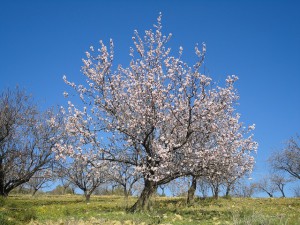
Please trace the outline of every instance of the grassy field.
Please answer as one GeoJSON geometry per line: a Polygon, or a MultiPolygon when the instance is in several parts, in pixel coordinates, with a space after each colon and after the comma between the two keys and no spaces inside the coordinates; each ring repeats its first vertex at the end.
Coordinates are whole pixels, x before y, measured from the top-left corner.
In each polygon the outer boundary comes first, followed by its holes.
{"type": "Polygon", "coordinates": [[[82,196],[39,196],[35,197],[27,196],[11,196],[6,199],[0,199],[0,225],[9,224],[29,224],[33,225],[42,224],[61,224],[76,225],[85,224],[122,225],[120,224],[133,225],[162,224],[168,225],[217,224],[255,224],[259,225],[268,224],[300,224],[300,198],[286,199],[281,198],[251,199],[242,198],[222,199],[217,200],[211,199],[197,199],[193,206],[187,207],[184,198],[178,198],[156,197],[153,200],[153,211],[145,213],[126,213],[126,205],[132,205],[136,199],[131,197],[127,203],[123,197],[115,196],[92,196],[90,203],[86,203],[82,196]]]}

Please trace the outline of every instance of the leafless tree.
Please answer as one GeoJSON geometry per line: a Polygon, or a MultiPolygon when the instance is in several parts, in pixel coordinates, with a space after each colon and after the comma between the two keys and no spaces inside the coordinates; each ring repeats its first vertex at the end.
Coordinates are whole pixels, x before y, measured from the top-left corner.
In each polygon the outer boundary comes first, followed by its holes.
{"type": "Polygon", "coordinates": [[[194,196],[196,191],[197,185],[197,177],[195,176],[191,176],[191,180],[187,193],[187,204],[189,204],[189,205],[193,203],[194,201],[194,196]]]}
{"type": "Polygon", "coordinates": [[[98,170],[92,165],[88,162],[82,161],[73,161],[75,162],[61,164],[61,169],[60,171],[66,179],[67,179],[73,184],[84,192],[84,195],[87,202],[89,202],[91,194],[95,191],[96,188],[106,181],[105,176],[106,178],[106,174],[102,171],[100,169],[98,170]]]}
{"type": "Polygon", "coordinates": [[[167,187],[167,185],[160,185],[159,187],[161,190],[162,191],[161,196],[164,197],[166,196],[165,191],[165,190],[167,187]]]}
{"type": "Polygon", "coordinates": [[[210,180],[209,182],[211,189],[214,198],[217,199],[219,198],[220,189],[222,184],[220,180],[210,180]]]}
{"type": "Polygon", "coordinates": [[[48,170],[44,171],[39,171],[34,174],[35,175],[31,177],[27,184],[30,187],[32,194],[33,197],[39,189],[40,190],[46,187],[49,187],[49,182],[53,180],[52,179],[51,172],[48,170]]]}
{"type": "Polygon", "coordinates": [[[273,169],[280,171],[285,172],[298,179],[300,179],[300,144],[299,146],[300,136],[298,135],[295,137],[293,137],[289,139],[285,147],[280,151],[271,156],[269,160],[273,169]]]}
{"type": "Polygon", "coordinates": [[[117,163],[119,164],[116,164],[111,175],[111,180],[115,183],[123,187],[123,190],[125,198],[128,199],[128,196],[132,194],[133,187],[138,180],[141,179],[141,176],[135,173],[134,168],[130,165],[122,163],[117,163]]]}
{"type": "Polygon", "coordinates": [[[277,187],[277,189],[281,192],[282,196],[282,197],[286,197],[285,195],[284,188],[286,185],[288,183],[293,181],[293,179],[290,179],[285,177],[281,174],[272,174],[270,178],[271,183],[273,183],[273,185],[277,187]]]}
{"type": "Polygon", "coordinates": [[[72,183],[68,179],[64,177],[60,177],[59,179],[62,187],[63,187],[63,194],[66,194],[67,189],[70,188],[71,190],[71,187],[70,187],[72,183]]]}
{"type": "Polygon", "coordinates": [[[0,95],[0,196],[7,196],[11,190],[29,181],[38,171],[42,171],[51,167],[53,157],[52,150],[59,138],[59,124],[56,117],[53,112],[49,110],[44,113],[40,113],[37,107],[33,102],[32,98],[23,91],[17,88],[13,91],[9,90],[3,91],[0,95]]]}
{"type": "Polygon", "coordinates": [[[298,198],[300,197],[300,186],[299,185],[293,188],[294,196],[298,198]]]}
{"type": "Polygon", "coordinates": [[[172,196],[179,196],[183,195],[188,192],[189,186],[188,178],[186,177],[182,177],[174,180],[167,184],[168,189],[169,189],[172,196]]]}
{"type": "Polygon", "coordinates": [[[237,197],[249,198],[252,197],[255,192],[256,187],[257,186],[252,183],[249,184],[247,183],[243,180],[238,180],[240,181],[237,181],[232,191],[233,195],[237,197]]]}
{"type": "Polygon", "coordinates": [[[226,177],[223,182],[223,186],[225,190],[225,195],[226,197],[230,196],[230,195],[233,191],[238,182],[241,178],[242,177],[226,177]]]}
{"type": "Polygon", "coordinates": [[[200,177],[197,181],[197,186],[203,198],[206,198],[208,195],[210,186],[209,185],[206,179],[204,178],[206,177],[200,177]]]}
{"type": "Polygon", "coordinates": [[[274,193],[278,190],[278,187],[275,185],[274,184],[271,180],[270,176],[266,176],[264,177],[256,183],[254,184],[256,189],[261,192],[263,192],[267,193],[269,197],[274,197],[274,193]]]}

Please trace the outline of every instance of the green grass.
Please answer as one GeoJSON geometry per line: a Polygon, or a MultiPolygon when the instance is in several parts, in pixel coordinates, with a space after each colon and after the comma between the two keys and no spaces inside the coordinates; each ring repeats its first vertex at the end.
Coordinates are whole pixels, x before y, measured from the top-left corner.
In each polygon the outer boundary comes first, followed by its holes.
{"type": "Polygon", "coordinates": [[[179,198],[157,197],[153,199],[153,209],[151,212],[139,213],[126,213],[126,205],[132,205],[136,200],[136,198],[129,198],[127,203],[122,196],[92,196],[90,203],[86,203],[82,196],[74,196],[70,195],[62,196],[40,196],[36,197],[20,196],[11,196],[6,199],[0,199],[0,225],[37,224],[67,224],[74,225],[89,224],[118,225],[125,224],[130,225],[165,224],[181,225],[204,224],[255,224],[259,225],[270,224],[300,224],[300,198],[256,199],[238,198],[214,200],[210,198],[203,200],[197,199],[193,206],[187,207],[184,198],[179,198]]]}

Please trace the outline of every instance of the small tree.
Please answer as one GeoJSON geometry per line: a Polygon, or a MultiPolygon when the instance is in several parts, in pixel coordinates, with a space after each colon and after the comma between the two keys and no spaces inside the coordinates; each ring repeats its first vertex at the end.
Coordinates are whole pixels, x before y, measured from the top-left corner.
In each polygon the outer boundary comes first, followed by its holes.
{"type": "Polygon", "coordinates": [[[298,198],[300,197],[300,186],[297,186],[293,188],[294,196],[298,198]]]}
{"type": "Polygon", "coordinates": [[[208,197],[209,191],[209,184],[205,177],[200,177],[197,181],[197,186],[199,190],[199,191],[203,198],[204,198],[208,197]]]}
{"type": "Polygon", "coordinates": [[[242,179],[240,180],[238,180],[232,191],[234,196],[239,197],[249,198],[252,197],[255,192],[256,188],[256,185],[252,183],[247,183],[242,179]]]}
{"type": "Polygon", "coordinates": [[[219,198],[219,194],[221,190],[222,182],[222,181],[218,176],[214,178],[212,176],[210,180],[208,180],[211,190],[213,197],[213,198],[217,199],[219,198]]]}
{"type": "Polygon", "coordinates": [[[129,195],[133,194],[132,193],[133,188],[136,183],[142,177],[138,174],[136,174],[134,168],[130,165],[122,163],[116,163],[118,164],[113,164],[111,165],[113,169],[111,170],[110,179],[110,180],[119,185],[123,187],[123,192],[126,199],[127,200],[129,195]]]}
{"type": "MultiPolygon", "coordinates": [[[[196,174],[201,174],[200,179],[204,179],[209,186],[210,186],[214,197],[217,199],[221,190],[221,187],[225,187],[225,195],[228,196],[234,185],[238,179],[240,179],[251,172],[254,164],[254,159],[251,155],[252,150],[256,149],[256,143],[248,147],[249,139],[244,139],[242,133],[237,132],[236,137],[233,137],[233,139],[227,139],[228,143],[224,143],[220,146],[216,146],[211,150],[206,152],[206,157],[202,157],[206,160],[197,160],[193,169],[193,181],[189,189],[188,194],[187,203],[189,204],[193,202],[194,194],[196,190],[196,180],[200,178],[194,175],[196,174]],[[232,141],[236,143],[236,145],[231,145],[232,141]],[[225,145],[227,148],[223,149],[225,145]]],[[[239,124],[236,129],[239,130],[240,128],[239,124]]],[[[232,129],[234,130],[234,126],[232,129]]]]}
{"type": "Polygon", "coordinates": [[[280,151],[276,153],[272,156],[270,157],[269,161],[271,164],[272,168],[278,171],[286,173],[297,179],[300,179],[300,148],[299,144],[300,136],[298,135],[295,137],[293,137],[289,139],[285,147],[280,151]]]}
{"type": "Polygon", "coordinates": [[[27,187],[29,186],[25,183],[21,185],[20,185],[14,189],[9,193],[14,194],[30,194],[31,192],[30,188],[27,187]]]}
{"type": "Polygon", "coordinates": [[[63,173],[66,178],[77,187],[83,191],[86,201],[89,202],[91,194],[95,191],[96,188],[106,181],[106,176],[104,172],[103,173],[104,167],[102,167],[102,171],[99,169],[94,167],[94,165],[82,159],[83,160],[77,160],[67,164],[68,165],[67,167],[65,162],[64,165],[61,165],[62,168],[61,173],[63,173]]]}
{"type": "Polygon", "coordinates": [[[187,194],[189,186],[188,180],[190,180],[186,177],[182,177],[171,181],[171,182],[167,184],[167,186],[170,192],[173,197],[178,196],[182,196],[187,194]]]}
{"type": "MultiPolygon", "coordinates": [[[[63,191],[62,193],[63,195],[66,194],[68,189],[70,190],[72,189],[71,187],[71,183],[72,185],[71,181],[66,178],[67,177],[60,176],[59,180],[61,184],[62,189],[63,187],[63,191]]],[[[59,174],[61,175],[64,174],[60,172],[59,174]]],[[[73,191],[72,194],[74,194],[73,191]]]]}
{"type": "Polygon", "coordinates": [[[73,191],[69,187],[65,189],[66,188],[61,185],[57,185],[54,189],[48,192],[49,194],[58,195],[73,194],[73,191]]]}
{"type": "MultiPolygon", "coordinates": [[[[213,132],[204,136],[200,135],[193,144],[195,151],[190,155],[193,155],[190,170],[194,180],[200,177],[204,178],[210,184],[214,197],[218,198],[221,187],[226,187],[226,195],[228,196],[236,181],[246,175],[251,173],[254,163],[254,158],[251,154],[257,150],[257,143],[252,140],[253,135],[248,135],[255,127],[255,125],[250,126],[246,130],[243,124],[239,122],[240,114],[234,114],[233,108],[231,113],[227,112],[220,117],[215,118],[214,122],[218,128],[218,132],[213,132]],[[197,151],[197,149],[201,149],[201,151],[197,151]]],[[[196,190],[196,182],[192,182],[187,199],[188,204],[192,202],[194,194],[196,190]]]]}
{"type": "Polygon", "coordinates": [[[272,183],[271,178],[268,176],[266,176],[260,180],[256,183],[255,182],[255,187],[258,191],[267,193],[269,197],[273,197],[275,192],[278,190],[278,187],[272,183]]]}
{"type": "Polygon", "coordinates": [[[160,196],[163,197],[167,196],[166,195],[165,190],[167,187],[167,185],[160,185],[159,188],[160,188],[162,192],[160,196]]]}
{"type": "Polygon", "coordinates": [[[45,170],[52,167],[53,157],[52,150],[60,137],[59,118],[50,110],[44,113],[39,112],[36,105],[32,103],[32,98],[23,91],[17,88],[15,91],[6,90],[0,94],[0,196],[6,196],[15,188],[29,181],[37,172],[45,170]]]}
{"type": "Polygon", "coordinates": [[[293,181],[293,179],[289,179],[285,177],[281,174],[272,174],[270,179],[271,183],[273,183],[281,193],[283,198],[287,196],[285,196],[284,188],[286,185],[288,183],[292,181],[293,181]]]}
{"type": "Polygon", "coordinates": [[[50,170],[46,170],[44,171],[39,171],[34,174],[35,175],[31,177],[27,184],[30,188],[33,196],[35,195],[37,191],[49,186],[49,182],[52,181],[52,173],[50,170]]]}

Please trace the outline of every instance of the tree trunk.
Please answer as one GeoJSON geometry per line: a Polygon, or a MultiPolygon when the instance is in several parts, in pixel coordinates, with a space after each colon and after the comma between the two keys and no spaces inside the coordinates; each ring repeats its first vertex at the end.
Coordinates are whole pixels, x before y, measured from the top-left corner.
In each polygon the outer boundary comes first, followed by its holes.
{"type": "Polygon", "coordinates": [[[166,196],[165,193],[165,187],[161,188],[162,190],[162,195],[160,196],[164,197],[166,196]]]}
{"type": "Polygon", "coordinates": [[[90,200],[91,193],[87,192],[89,191],[84,191],[84,194],[86,202],[89,202],[90,200]]]}
{"type": "Polygon", "coordinates": [[[219,195],[219,185],[216,185],[215,189],[214,190],[214,198],[217,199],[218,199],[219,195]]]}
{"type": "Polygon", "coordinates": [[[231,186],[229,184],[226,188],[226,191],[225,196],[228,197],[229,197],[230,192],[231,188],[231,186]]]}
{"type": "Polygon", "coordinates": [[[123,188],[124,196],[125,203],[126,205],[125,206],[127,210],[128,208],[128,202],[129,194],[129,190],[127,190],[126,184],[123,188]]]}
{"type": "Polygon", "coordinates": [[[63,193],[61,194],[65,195],[66,193],[66,191],[68,187],[64,186],[63,187],[63,193]]]}
{"type": "Polygon", "coordinates": [[[157,185],[153,181],[145,180],[145,185],[143,190],[136,203],[131,207],[129,211],[131,212],[142,211],[146,211],[150,210],[150,199],[153,194],[156,190],[157,189],[157,185]]]}
{"type": "Polygon", "coordinates": [[[128,191],[126,186],[124,186],[123,189],[124,196],[127,200],[128,199],[129,193],[129,191],[128,191]]]}
{"type": "Polygon", "coordinates": [[[34,196],[38,190],[39,189],[35,189],[34,187],[32,194],[32,196],[34,196]]]}
{"type": "Polygon", "coordinates": [[[4,197],[8,197],[8,192],[7,191],[2,189],[1,191],[0,189],[0,196],[4,197]]]}
{"type": "Polygon", "coordinates": [[[90,200],[90,196],[92,195],[88,194],[84,197],[86,198],[86,202],[89,202],[90,200]]]}
{"type": "Polygon", "coordinates": [[[284,192],[283,187],[278,189],[280,190],[280,191],[282,195],[282,198],[285,198],[286,197],[284,192]]]}
{"type": "Polygon", "coordinates": [[[8,194],[5,189],[4,184],[5,186],[4,182],[5,178],[3,177],[5,176],[3,171],[2,164],[2,159],[0,159],[0,196],[5,197],[9,196],[8,195],[8,194]]]}
{"type": "Polygon", "coordinates": [[[4,180],[4,176],[2,176],[3,174],[4,173],[0,172],[0,196],[4,197],[8,197],[8,195],[9,191],[5,188],[4,180]]]}
{"type": "Polygon", "coordinates": [[[197,186],[197,181],[195,176],[192,176],[192,182],[190,187],[188,191],[187,200],[187,204],[190,205],[194,202],[194,197],[197,186]]]}

